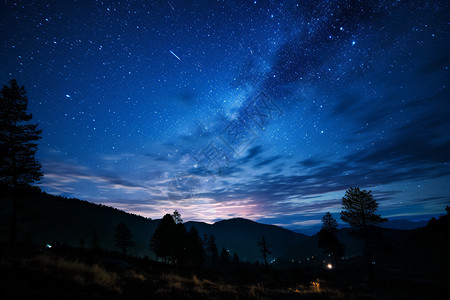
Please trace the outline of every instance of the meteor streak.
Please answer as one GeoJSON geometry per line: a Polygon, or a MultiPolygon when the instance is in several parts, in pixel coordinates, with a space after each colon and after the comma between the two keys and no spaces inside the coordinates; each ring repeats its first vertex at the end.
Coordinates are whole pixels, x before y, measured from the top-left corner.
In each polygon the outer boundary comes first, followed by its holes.
{"type": "Polygon", "coordinates": [[[175,56],[178,60],[182,60],[171,50],[169,50],[171,54],[175,56]]]}

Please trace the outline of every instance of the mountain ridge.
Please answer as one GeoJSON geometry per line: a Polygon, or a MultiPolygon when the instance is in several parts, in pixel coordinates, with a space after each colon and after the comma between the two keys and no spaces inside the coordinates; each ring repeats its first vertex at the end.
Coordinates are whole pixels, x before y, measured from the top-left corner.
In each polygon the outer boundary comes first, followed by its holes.
{"type": "MultiPolygon", "coordinates": [[[[159,223],[160,219],[151,219],[129,213],[107,206],[77,199],[51,195],[40,191],[35,190],[23,194],[19,202],[20,212],[20,239],[43,245],[57,241],[75,247],[91,247],[94,233],[98,235],[100,246],[108,250],[117,251],[114,241],[114,234],[115,228],[120,222],[124,222],[130,229],[136,246],[129,249],[129,254],[142,257],[146,256],[152,258],[153,256],[149,248],[149,241],[159,223]]],[[[187,230],[195,226],[199,232],[201,238],[205,241],[211,234],[215,236],[219,252],[224,248],[232,254],[237,253],[242,261],[262,261],[261,251],[259,246],[260,240],[264,237],[272,253],[270,259],[302,260],[307,257],[314,256],[322,257],[323,251],[317,246],[317,234],[309,236],[277,225],[265,224],[244,218],[238,217],[219,221],[212,224],[198,221],[188,221],[184,223],[187,230]]],[[[353,256],[360,255],[363,249],[360,241],[350,234],[352,228],[342,228],[337,232],[338,237],[347,248],[346,256],[353,256]]],[[[0,208],[1,221],[0,228],[0,239],[6,242],[8,234],[8,224],[11,200],[6,193],[0,197],[3,204],[0,208]]],[[[409,235],[405,229],[400,230],[388,228],[382,228],[383,232],[395,240],[409,235]]],[[[402,222],[397,220],[391,224],[398,226],[418,226],[427,222],[402,222]]]]}

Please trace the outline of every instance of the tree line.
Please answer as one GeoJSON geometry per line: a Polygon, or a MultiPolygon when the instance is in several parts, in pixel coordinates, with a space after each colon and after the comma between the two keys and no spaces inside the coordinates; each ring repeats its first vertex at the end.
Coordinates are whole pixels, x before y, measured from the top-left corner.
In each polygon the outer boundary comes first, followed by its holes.
{"type": "MultiPolygon", "coordinates": [[[[216,266],[220,264],[223,265],[230,262],[239,263],[239,257],[235,252],[232,256],[224,246],[219,254],[214,235],[205,235],[202,240],[197,229],[194,225],[187,231],[179,213],[176,209],[172,214],[167,214],[163,216],[149,241],[149,249],[155,256],[155,260],[170,264],[181,266],[189,265],[197,267],[202,266],[208,257],[212,265],[216,266]]],[[[135,245],[133,241],[131,231],[122,221],[116,228],[115,233],[115,244],[121,250],[123,255],[127,255],[127,249],[135,245]]]]}
{"type": "MultiPolygon", "coordinates": [[[[376,212],[378,208],[378,204],[370,191],[362,190],[356,187],[348,188],[342,200],[342,210],[340,214],[340,219],[358,230],[356,232],[362,237],[365,243],[365,253],[367,268],[370,276],[372,269],[372,258],[370,240],[370,228],[375,225],[388,221],[387,218],[383,218],[376,212]]],[[[329,211],[322,217],[322,227],[318,234],[318,246],[323,249],[324,253],[328,254],[331,259],[331,266],[336,267],[340,259],[345,253],[345,247],[338,239],[336,235],[338,227],[338,224],[329,211]]]]}

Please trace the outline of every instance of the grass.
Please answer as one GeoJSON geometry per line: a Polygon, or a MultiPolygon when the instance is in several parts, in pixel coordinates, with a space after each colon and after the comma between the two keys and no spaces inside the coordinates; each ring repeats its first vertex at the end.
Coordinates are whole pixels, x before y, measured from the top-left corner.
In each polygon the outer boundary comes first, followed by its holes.
{"type": "Polygon", "coordinates": [[[265,293],[266,290],[265,289],[261,283],[256,283],[258,284],[253,284],[249,286],[249,293],[251,296],[256,298],[265,293]]]}
{"type": "MultiPolygon", "coordinates": [[[[140,261],[127,258],[130,267],[124,268],[104,262],[109,258],[119,260],[124,258],[104,253],[101,257],[81,252],[74,253],[49,251],[44,254],[27,255],[28,259],[0,259],[0,274],[4,280],[0,282],[0,290],[4,291],[5,299],[13,298],[19,295],[29,298],[49,295],[55,299],[63,298],[70,299],[141,299],[145,298],[156,299],[167,298],[190,299],[339,299],[375,299],[379,298],[394,299],[412,288],[407,277],[403,282],[384,273],[376,287],[369,287],[354,276],[355,272],[350,269],[345,274],[324,272],[314,275],[293,271],[292,272],[271,270],[265,271],[246,269],[227,270],[178,268],[153,262],[140,261]],[[348,278],[355,278],[351,282],[348,278]]],[[[410,299],[422,299],[424,295],[438,293],[428,289],[428,292],[411,294],[410,299]]],[[[433,282],[420,284],[432,289],[433,282]]]]}
{"type": "Polygon", "coordinates": [[[220,293],[231,294],[236,293],[236,287],[230,284],[220,281],[216,283],[206,279],[201,279],[195,274],[190,277],[185,277],[172,272],[170,273],[165,273],[161,275],[161,279],[166,282],[168,288],[188,292],[192,291],[199,294],[206,294],[212,291],[216,291],[220,293]]]}
{"type": "Polygon", "coordinates": [[[91,283],[116,292],[120,292],[120,287],[118,287],[118,277],[117,273],[109,271],[97,264],[91,265],[75,260],[71,260],[61,257],[56,258],[45,254],[41,254],[30,259],[28,263],[32,265],[37,264],[46,269],[55,268],[78,284],[82,285],[91,284],[91,283]]]}
{"type": "Polygon", "coordinates": [[[321,280],[317,279],[314,281],[310,282],[309,286],[306,286],[301,284],[289,289],[291,291],[298,294],[314,296],[314,295],[338,299],[342,299],[346,298],[345,294],[341,291],[337,289],[326,286],[324,282],[321,280]]]}

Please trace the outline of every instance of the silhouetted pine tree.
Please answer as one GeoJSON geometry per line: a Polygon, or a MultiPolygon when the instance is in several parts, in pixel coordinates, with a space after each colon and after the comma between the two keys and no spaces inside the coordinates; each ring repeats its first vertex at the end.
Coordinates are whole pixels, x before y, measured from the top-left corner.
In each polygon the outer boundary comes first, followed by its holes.
{"type": "Polygon", "coordinates": [[[227,251],[225,247],[223,247],[220,254],[220,261],[222,265],[227,265],[230,261],[230,255],[228,251],[227,251]]]}
{"type": "Polygon", "coordinates": [[[268,263],[267,259],[268,255],[271,255],[272,253],[269,249],[269,247],[264,236],[263,236],[260,242],[259,243],[259,247],[260,245],[262,255],[264,259],[265,266],[266,268],[268,267],[268,263]]]}
{"type": "Polygon", "coordinates": [[[206,250],[211,254],[212,260],[213,265],[216,265],[218,258],[218,249],[216,244],[215,237],[211,234],[208,239],[207,246],[206,250]]]}
{"type": "Polygon", "coordinates": [[[150,240],[150,249],[157,257],[163,258],[166,264],[169,258],[173,259],[173,252],[175,240],[174,239],[175,233],[175,229],[176,225],[173,218],[170,214],[166,214],[161,220],[158,225],[153,235],[150,240]]]}
{"type": "Polygon", "coordinates": [[[191,261],[194,266],[200,266],[202,265],[204,260],[205,254],[202,243],[202,241],[199,235],[198,231],[194,225],[188,232],[187,247],[188,259],[191,261]]]}
{"type": "Polygon", "coordinates": [[[336,267],[337,265],[338,257],[342,257],[344,255],[345,247],[344,245],[340,243],[336,236],[337,229],[338,225],[337,222],[329,212],[327,212],[322,219],[323,224],[321,229],[318,235],[318,243],[319,247],[323,249],[324,253],[329,254],[331,258],[332,265],[336,267]]]}
{"type": "Polygon", "coordinates": [[[388,221],[386,218],[382,218],[376,213],[378,206],[378,204],[372,196],[371,191],[362,190],[352,187],[347,190],[345,195],[342,199],[342,204],[341,219],[352,226],[358,227],[362,233],[365,243],[367,261],[369,272],[369,276],[371,275],[372,265],[372,257],[370,248],[368,227],[388,221]]]}
{"type": "Polygon", "coordinates": [[[24,86],[19,87],[16,80],[12,79],[8,86],[4,85],[0,92],[0,178],[1,182],[13,188],[12,220],[11,225],[10,243],[14,244],[17,237],[17,220],[18,210],[17,202],[18,200],[17,191],[20,186],[25,186],[40,180],[43,176],[41,169],[41,164],[36,160],[35,155],[38,147],[35,142],[41,138],[42,130],[37,130],[38,124],[27,124],[32,118],[32,114],[27,114],[28,100],[24,86]]]}
{"type": "Polygon", "coordinates": [[[322,221],[322,229],[329,232],[336,232],[338,227],[338,224],[336,220],[331,214],[332,213],[328,212],[323,216],[322,221]]]}
{"type": "Polygon", "coordinates": [[[178,224],[178,223],[182,223],[183,221],[181,217],[181,214],[176,210],[175,210],[172,215],[173,218],[175,223],[178,224]]]}
{"type": "Polygon", "coordinates": [[[183,223],[177,223],[175,227],[174,236],[172,237],[173,241],[172,246],[173,244],[173,257],[176,264],[181,266],[185,265],[187,258],[187,232],[183,223]]]}
{"type": "Polygon", "coordinates": [[[209,237],[208,234],[204,233],[203,236],[202,243],[204,248],[206,249],[207,247],[209,237]]]}
{"type": "Polygon", "coordinates": [[[233,256],[232,261],[234,264],[238,264],[240,261],[239,257],[237,253],[234,253],[233,256]]]}
{"type": "Polygon", "coordinates": [[[95,231],[94,229],[91,241],[91,248],[94,250],[99,250],[100,248],[100,244],[99,237],[96,229],[95,231]]]}
{"type": "Polygon", "coordinates": [[[122,255],[126,256],[127,254],[127,248],[135,245],[135,243],[131,240],[132,236],[132,234],[130,230],[126,224],[122,222],[120,223],[119,223],[115,230],[115,245],[122,250],[122,255]]]}

